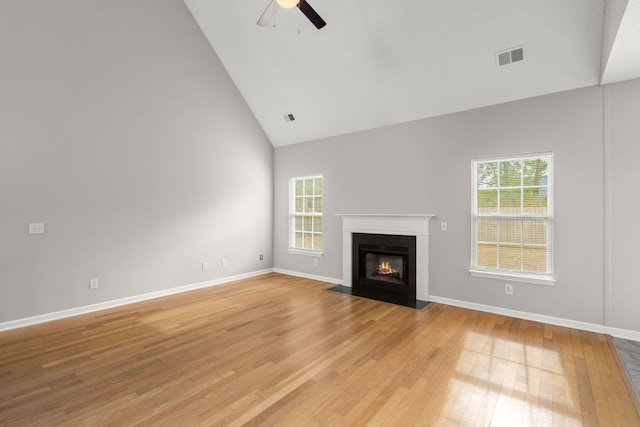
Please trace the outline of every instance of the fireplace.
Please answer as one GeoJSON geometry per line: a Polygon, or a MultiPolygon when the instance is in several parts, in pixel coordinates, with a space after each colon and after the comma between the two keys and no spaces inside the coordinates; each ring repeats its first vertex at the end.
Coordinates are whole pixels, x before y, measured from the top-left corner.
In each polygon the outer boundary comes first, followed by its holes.
{"type": "Polygon", "coordinates": [[[386,296],[392,295],[386,301],[421,309],[428,304],[429,292],[429,221],[436,215],[428,214],[336,214],[343,219],[343,269],[342,284],[331,290],[348,294],[358,295],[363,285],[368,288],[362,296],[385,301],[386,296]],[[361,251],[354,249],[355,244],[353,236],[358,234],[369,235],[384,235],[398,240],[384,243],[365,241],[364,261],[360,263],[361,251]],[[414,243],[406,243],[401,240],[408,237],[412,238],[414,243]],[[377,246],[371,250],[367,250],[367,245],[377,246]],[[367,271],[367,259],[372,263],[367,271]],[[402,259],[402,267],[397,263],[402,259]],[[361,269],[364,276],[361,281],[361,269]],[[406,305],[403,300],[410,300],[406,305]]]}
{"type": "Polygon", "coordinates": [[[413,306],[416,302],[416,236],[409,236],[361,233],[352,233],[352,294],[365,297],[399,304],[413,306]]]}

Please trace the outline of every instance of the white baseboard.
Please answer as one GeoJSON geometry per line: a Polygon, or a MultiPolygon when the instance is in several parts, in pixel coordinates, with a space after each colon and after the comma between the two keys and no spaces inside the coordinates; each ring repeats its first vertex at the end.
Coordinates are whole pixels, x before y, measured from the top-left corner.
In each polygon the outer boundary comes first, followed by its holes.
{"type": "Polygon", "coordinates": [[[501,315],[532,321],[581,330],[611,335],[615,337],[633,340],[640,341],[640,332],[616,328],[609,327],[602,325],[579,321],[532,313],[508,309],[458,300],[435,296],[430,296],[428,301],[464,308],[501,315]]]}
{"type": "Polygon", "coordinates": [[[616,328],[608,327],[609,334],[614,337],[626,339],[640,342],[640,332],[636,331],[616,328]]]}
{"type": "Polygon", "coordinates": [[[274,272],[272,268],[263,270],[207,281],[149,293],[100,303],[91,305],[74,308],[46,314],[0,323],[0,331],[5,331],[46,322],[117,307],[134,303],[190,291],[209,287],[274,272]]]}
{"type": "MultiPolygon", "coordinates": [[[[185,292],[218,285],[274,272],[286,275],[321,281],[338,285],[344,282],[340,279],[332,278],[276,268],[272,268],[183,286],[96,304],[5,322],[0,324],[0,331],[4,331],[98,311],[185,292]]],[[[436,296],[429,296],[429,301],[464,308],[559,326],[599,333],[608,334],[619,338],[640,341],[640,332],[567,319],[508,309],[436,296]]]]}
{"type": "Polygon", "coordinates": [[[304,273],[295,271],[281,269],[277,268],[273,268],[273,272],[291,276],[299,277],[314,280],[326,282],[338,285],[344,284],[343,283],[342,279],[339,279],[321,276],[304,273]]]}
{"type": "MultiPolygon", "coordinates": [[[[612,335],[612,336],[636,341],[640,341],[640,332],[610,327],[602,325],[568,319],[508,309],[437,296],[429,295],[429,301],[435,302],[447,305],[507,316],[516,318],[559,326],[599,333],[612,335]]],[[[321,281],[336,284],[344,284],[341,279],[330,278],[294,271],[274,268],[274,272],[287,275],[321,281]]]]}

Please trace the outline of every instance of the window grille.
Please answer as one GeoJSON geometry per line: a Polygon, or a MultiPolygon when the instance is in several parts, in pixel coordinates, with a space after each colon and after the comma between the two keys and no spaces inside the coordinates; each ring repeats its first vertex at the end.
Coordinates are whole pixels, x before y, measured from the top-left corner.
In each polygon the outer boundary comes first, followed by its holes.
{"type": "Polygon", "coordinates": [[[551,277],[553,273],[553,174],[551,153],[503,159],[479,160],[473,162],[473,213],[472,270],[477,270],[551,277]]]}
{"type": "Polygon", "coordinates": [[[322,176],[312,176],[308,177],[291,178],[290,183],[290,228],[289,249],[298,250],[313,252],[322,252],[323,246],[322,222],[323,210],[323,180],[322,176]]]}

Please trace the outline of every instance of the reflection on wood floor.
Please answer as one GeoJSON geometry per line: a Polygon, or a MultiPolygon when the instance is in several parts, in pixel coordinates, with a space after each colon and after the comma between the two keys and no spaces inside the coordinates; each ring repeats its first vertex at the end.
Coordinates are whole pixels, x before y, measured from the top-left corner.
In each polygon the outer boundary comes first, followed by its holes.
{"type": "Polygon", "coordinates": [[[605,336],[432,303],[423,311],[327,292],[329,284],[277,274],[270,274],[223,285],[44,324],[0,333],[0,425],[179,425],[282,425],[519,426],[636,426],[640,423],[605,336]]]}

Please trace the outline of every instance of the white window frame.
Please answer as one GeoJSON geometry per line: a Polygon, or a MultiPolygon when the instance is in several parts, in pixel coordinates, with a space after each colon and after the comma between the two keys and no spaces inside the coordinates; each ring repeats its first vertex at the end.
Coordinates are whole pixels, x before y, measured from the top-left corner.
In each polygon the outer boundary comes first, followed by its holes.
{"type": "MultiPolygon", "coordinates": [[[[296,181],[302,181],[310,179],[321,179],[323,186],[322,196],[323,204],[323,210],[324,212],[324,182],[323,175],[311,175],[311,176],[289,177],[289,243],[288,252],[294,254],[307,255],[317,257],[323,256],[323,249],[311,249],[299,248],[295,246],[295,221],[296,217],[310,216],[314,218],[323,218],[323,212],[302,212],[304,213],[295,212],[295,185],[296,181]]],[[[311,234],[318,234],[322,235],[323,243],[322,241],[324,249],[324,236],[323,232],[316,233],[314,232],[311,234]]],[[[314,192],[313,197],[317,197],[314,192]]]]}
{"type": "MultiPolygon", "coordinates": [[[[471,166],[472,188],[471,259],[471,266],[469,270],[471,276],[552,286],[555,284],[553,258],[554,258],[553,241],[554,234],[553,230],[554,218],[554,181],[553,154],[549,152],[504,157],[499,157],[473,160],[471,166]],[[478,211],[477,200],[478,191],[477,186],[477,164],[482,163],[512,161],[521,161],[538,158],[539,157],[548,157],[547,178],[547,214],[526,214],[514,215],[497,213],[480,215],[478,211]],[[477,266],[477,229],[476,224],[478,218],[492,218],[525,219],[538,218],[547,220],[547,273],[541,273],[527,272],[523,271],[481,267],[477,266]]],[[[521,180],[521,185],[513,188],[527,188],[521,180]]]]}

